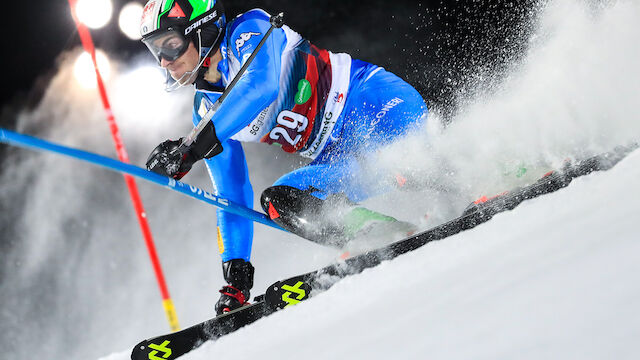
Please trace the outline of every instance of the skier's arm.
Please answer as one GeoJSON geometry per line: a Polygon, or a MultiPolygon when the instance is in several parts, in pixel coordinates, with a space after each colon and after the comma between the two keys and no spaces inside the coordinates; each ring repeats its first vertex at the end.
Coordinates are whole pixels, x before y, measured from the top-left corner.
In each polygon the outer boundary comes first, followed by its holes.
{"type": "MultiPolygon", "coordinates": [[[[224,101],[212,119],[218,139],[223,143],[232,136],[248,125],[268,106],[277,98],[279,91],[279,82],[281,67],[281,55],[286,43],[286,38],[282,29],[275,29],[258,53],[251,64],[224,101]]],[[[231,33],[228,40],[229,51],[233,53],[233,57],[229,59],[230,64],[239,59],[241,63],[235,65],[240,66],[246,61],[271,26],[268,15],[261,11],[252,11],[237,19],[235,24],[230,29],[231,33]]]]}
{"type": "MultiPolygon", "coordinates": [[[[168,140],[158,146],[149,157],[147,164],[148,170],[178,179],[182,178],[196,161],[205,158],[211,158],[221,153],[224,148],[223,144],[235,134],[251,123],[259,114],[277,98],[279,91],[279,82],[281,67],[281,55],[287,41],[283,29],[275,29],[266,41],[250,65],[220,106],[215,114],[187,151],[178,151],[181,140],[168,140]]],[[[262,11],[255,10],[247,13],[238,18],[230,30],[229,44],[232,55],[228,60],[239,68],[242,64],[238,60],[246,61],[271,26],[268,14],[262,11]]],[[[212,104],[220,95],[207,94],[212,104]]]]}

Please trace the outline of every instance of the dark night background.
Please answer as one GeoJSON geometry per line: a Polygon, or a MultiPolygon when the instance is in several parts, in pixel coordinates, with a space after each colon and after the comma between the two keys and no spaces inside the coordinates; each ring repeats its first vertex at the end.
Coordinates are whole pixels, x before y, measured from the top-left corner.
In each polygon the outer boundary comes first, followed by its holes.
{"type": "MultiPolygon", "coordinates": [[[[354,57],[380,65],[403,77],[420,91],[431,106],[450,114],[455,107],[452,100],[457,92],[463,91],[469,75],[480,69],[491,70],[494,75],[519,55],[526,46],[527,25],[534,2],[529,0],[519,1],[418,1],[404,0],[388,1],[372,0],[365,2],[356,1],[332,0],[310,2],[285,0],[255,0],[233,1],[228,0],[224,2],[228,19],[244,11],[258,7],[273,13],[283,11],[288,25],[319,46],[337,52],[348,52],[354,57]]],[[[21,15],[5,18],[5,28],[14,33],[6,36],[9,41],[3,52],[2,63],[4,77],[1,96],[0,126],[14,130],[15,115],[21,108],[32,107],[37,104],[49,80],[56,72],[56,57],[64,51],[81,45],[70,15],[67,0],[20,3],[21,9],[13,9],[14,14],[29,14],[27,22],[21,15]]],[[[130,1],[116,0],[110,25],[92,32],[96,46],[125,60],[146,51],[141,42],[129,40],[118,30],[117,19],[120,8],[130,1]]]]}

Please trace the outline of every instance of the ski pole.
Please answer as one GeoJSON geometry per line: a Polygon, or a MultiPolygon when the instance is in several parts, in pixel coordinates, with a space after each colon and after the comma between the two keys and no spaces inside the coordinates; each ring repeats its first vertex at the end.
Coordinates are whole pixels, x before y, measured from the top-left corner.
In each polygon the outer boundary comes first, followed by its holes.
{"type": "Polygon", "coordinates": [[[73,158],[106,168],[110,170],[133,176],[181,193],[232,213],[242,216],[255,222],[263,224],[287,232],[270,219],[266,214],[253,210],[222,197],[217,196],[194,186],[152,172],[145,169],[104,156],[54,143],[35,137],[21,134],[0,128],[0,141],[14,146],[55,153],[73,158]]]}
{"type": "Polygon", "coordinates": [[[227,86],[222,94],[202,118],[198,124],[193,129],[184,139],[184,140],[177,149],[182,150],[192,144],[200,133],[211,119],[228,95],[229,93],[235,86],[257,55],[259,51],[271,34],[274,29],[283,27],[284,22],[283,18],[284,14],[280,12],[279,14],[272,16],[270,20],[271,26],[266,33],[250,56],[229,85],[227,86]]]}

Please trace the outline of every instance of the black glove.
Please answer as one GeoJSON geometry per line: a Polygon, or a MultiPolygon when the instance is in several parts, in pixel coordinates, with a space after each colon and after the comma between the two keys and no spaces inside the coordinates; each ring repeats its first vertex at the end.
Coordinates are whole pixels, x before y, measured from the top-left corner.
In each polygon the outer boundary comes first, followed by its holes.
{"type": "Polygon", "coordinates": [[[146,165],[148,170],[166,176],[179,180],[188,173],[195,162],[204,158],[208,159],[222,152],[223,148],[217,137],[214,126],[212,122],[208,122],[190,146],[180,146],[184,138],[177,140],[166,140],[155,148],[149,156],[146,165]]]}
{"type": "Polygon", "coordinates": [[[149,156],[146,163],[147,169],[155,173],[173,178],[177,180],[180,179],[189,172],[193,164],[198,160],[192,153],[189,148],[181,149],[178,147],[182,143],[182,139],[178,140],[166,140],[155,148],[149,156]]]}

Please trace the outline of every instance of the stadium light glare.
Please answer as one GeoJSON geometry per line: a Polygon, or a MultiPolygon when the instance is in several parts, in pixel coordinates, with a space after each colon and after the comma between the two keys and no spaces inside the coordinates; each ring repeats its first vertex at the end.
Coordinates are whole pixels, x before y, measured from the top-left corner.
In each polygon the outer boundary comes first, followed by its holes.
{"type": "MultiPolygon", "coordinates": [[[[96,88],[97,84],[96,76],[93,63],[90,54],[86,52],[82,52],[75,61],[73,73],[76,79],[81,86],[86,89],[96,88]]],[[[111,69],[110,61],[104,52],[97,50],[96,53],[96,59],[99,71],[104,81],[105,81],[110,77],[111,69]]]]}
{"type": "Polygon", "coordinates": [[[141,39],[140,32],[140,22],[142,15],[143,10],[143,6],[139,3],[135,2],[130,2],[124,6],[120,12],[119,17],[119,26],[121,31],[129,38],[133,40],[137,40],[141,39]]]}
{"type": "Polygon", "coordinates": [[[78,19],[88,27],[94,29],[100,28],[106,25],[111,18],[113,10],[113,5],[111,0],[78,0],[76,4],[76,12],[78,19]]]}

